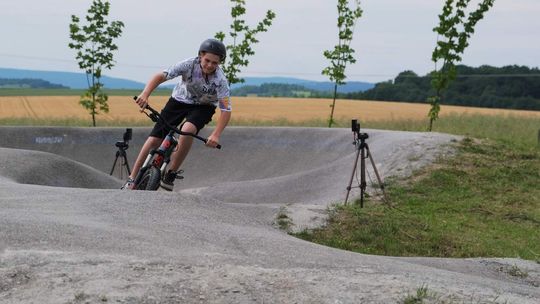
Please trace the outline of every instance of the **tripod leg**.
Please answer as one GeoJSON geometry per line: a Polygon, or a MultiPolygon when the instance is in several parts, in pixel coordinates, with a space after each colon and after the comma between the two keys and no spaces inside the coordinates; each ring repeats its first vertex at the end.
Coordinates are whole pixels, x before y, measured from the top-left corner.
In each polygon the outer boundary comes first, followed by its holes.
{"type": "Polygon", "coordinates": [[[344,204],[347,205],[348,198],[350,193],[352,183],[357,167],[358,159],[360,155],[360,149],[358,149],[357,152],[354,164],[353,169],[349,183],[347,188],[347,192],[344,204]]]}
{"type": "Polygon", "coordinates": [[[386,202],[388,202],[386,194],[384,189],[384,185],[377,169],[371,153],[366,143],[367,154],[369,158],[373,168],[379,184],[383,194],[384,200],[386,202]]]}
{"type": "Polygon", "coordinates": [[[110,172],[110,175],[113,175],[114,170],[118,159],[119,158],[119,154],[117,153],[110,172]]]}
{"type": "Polygon", "coordinates": [[[123,159],[124,163],[123,164],[126,168],[127,170],[128,176],[131,175],[131,171],[129,165],[126,154],[124,152],[123,159]]]}
{"type": "Polygon", "coordinates": [[[361,208],[363,208],[364,197],[366,188],[365,169],[365,144],[363,144],[361,148],[361,178],[360,187],[361,191],[360,204],[361,208]]]}

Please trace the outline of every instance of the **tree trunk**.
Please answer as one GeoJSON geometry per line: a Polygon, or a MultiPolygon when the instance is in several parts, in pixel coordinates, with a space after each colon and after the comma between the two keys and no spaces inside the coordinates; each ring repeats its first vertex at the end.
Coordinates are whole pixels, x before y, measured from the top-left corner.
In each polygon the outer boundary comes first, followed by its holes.
{"type": "Polygon", "coordinates": [[[333,123],[333,117],[335,105],[336,102],[337,90],[338,85],[336,81],[335,83],[333,99],[333,102],[331,108],[331,113],[329,121],[329,126],[327,127],[331,128],[333,123]]]}
{"type": "Polygon", "coordinates": [[[96,127],[96,119],[95,121],[96,108],[95,93],[92,93],[92,113],[93,127],[96,127]]]}

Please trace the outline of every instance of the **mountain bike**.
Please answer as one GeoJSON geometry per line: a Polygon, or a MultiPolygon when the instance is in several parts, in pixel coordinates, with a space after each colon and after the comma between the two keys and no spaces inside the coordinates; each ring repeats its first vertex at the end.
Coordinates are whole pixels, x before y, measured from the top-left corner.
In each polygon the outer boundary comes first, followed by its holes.
{"type": "MultiPolygon", "coordinates": [[[[161,179],[163,178],[167,171],[167,167],[171,159],[171,156],[178,144],[178,140],[176,136],[182,135],[191,136],[205,143],[207,142],[207,139],[192,133],[184,132],[173,126],[163,119],[161,115],[151,107],[148,105],[143,109],[143,113],[149,117],[154,122],[161,122],[169,132],[160,144],[159,148],[150,150],[150,151],[135,179],[133,189],[136,190],[144,190],[155,191],[159,188],[161,179]]],[[[217,145],[216,148],[221,150],[221,145],[217,145]]],[[[177,179],[182,179],[182,176],[177,176],[177,179]]],[[[134,100],[138,99],[135,95],[134,100]]]]}

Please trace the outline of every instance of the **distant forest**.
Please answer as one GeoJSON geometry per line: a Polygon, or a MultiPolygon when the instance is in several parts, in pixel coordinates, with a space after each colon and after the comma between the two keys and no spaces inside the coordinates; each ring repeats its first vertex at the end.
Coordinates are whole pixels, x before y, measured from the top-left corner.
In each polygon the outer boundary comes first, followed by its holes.
{"type": "Polygon", "coordinates": [[[68,89],[70,88],[59,84],[54,84],[44,80],[40,79],[36,79],[28,78],[18,79],[0,78],[0,88],[22,88],[45,89],[68,89]]]}
{"type": "MultiPolygon", "coordinates": [[[[453,105],[472,106],[492,108],[505,108],[535,110],[540,110],[540,70],[536,68],[530,68],[523,66],[507,66],[499,68],[485,65],[477,68],[460,65],[457,68],[457,78],[449,87],[442,97],[441,104],[453,105]]],[[[403,71],[392,81],[377,83],[374,88],[361,92],[345,94],[342,98],[409,102],[425,102],[427,98],[435,94],[431,87],[431,74],[419,76],[412,71],[403,71]]]]}
{"type": "MultiPolygon", "coordinates": [[[[540,70],[536,68],[529,68],[525,66],[507,66],[499,68],[486,65],[476,68],[463,65],[457,65],[457,78],[450,86],[442,96],[441,104],[495,108],[504,108],[534,110],[540,110],[540,70]]],[[[337,98],[422,103],[426,102],[427,98],[435,94],[431,87],[431,73],[420,77],[414,71],[403,71],[393,80],[377,83],[374,88],[365,91],[349,93],[339,93],[337,98]]],[[[258,86],[245,86],[232,90],[232,94],[236,96],[244,96],[253,95],[260,96],[328,98],[332,97],[332,92],[311,90],[299,85],[277,84],[265,84],[258,86]]]]}
{"type": "Polygon", "coordinates": [[[254,95],[264,97],[295,97],[304,98],[308,97],[315,98],[322,98],[329,97],[330,93],[326,91],[320,91],[307,88],[301,85],[290,84],[276,83],[266,83],[259,85],[248,85],[237,88],[232,90],[231,94],[235,96],[247,96],[254,95]]]}

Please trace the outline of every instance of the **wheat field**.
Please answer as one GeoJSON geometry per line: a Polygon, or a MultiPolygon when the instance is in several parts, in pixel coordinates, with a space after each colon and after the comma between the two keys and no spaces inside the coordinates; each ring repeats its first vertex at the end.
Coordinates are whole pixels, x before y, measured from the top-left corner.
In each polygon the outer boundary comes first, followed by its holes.
{"type": "MultiPolygon", "coordinates": [[[[332,99],[249,97],[232,97],[233,113],[233,121],[274,121],[283,120],[295,123],[318,120],[326,121],[330,114],[332,99]]],[[[79,96],[7,96],[0,98],[0,119],[11,118],[40,119],[65,119],[69,118],[82,119],[89,119],[90,115],[78,102],[79,96]]],[[[337,100],[333,119],[348,121],[355,118],[364,121],[414,120],[426,120],[429,108],[428,104],[371,101],[357,100],[337,100]]],[[[102,113],[95,119],[109,121],[148,121],[147,117],[139,112],[138,108],[131,98],[127,96],[110,96],[108,102],[110,109],[109,113],[102,113]]],[[[524,116],[534,118],[540,118],[540,111],[530,111],[478,108],[442,105],[440,116],[459,114],[468,114],[524,116]]],[[[161,109],[167,100],[166,96],[152,96],[149,103],[156,109],[161,109]]]]}

